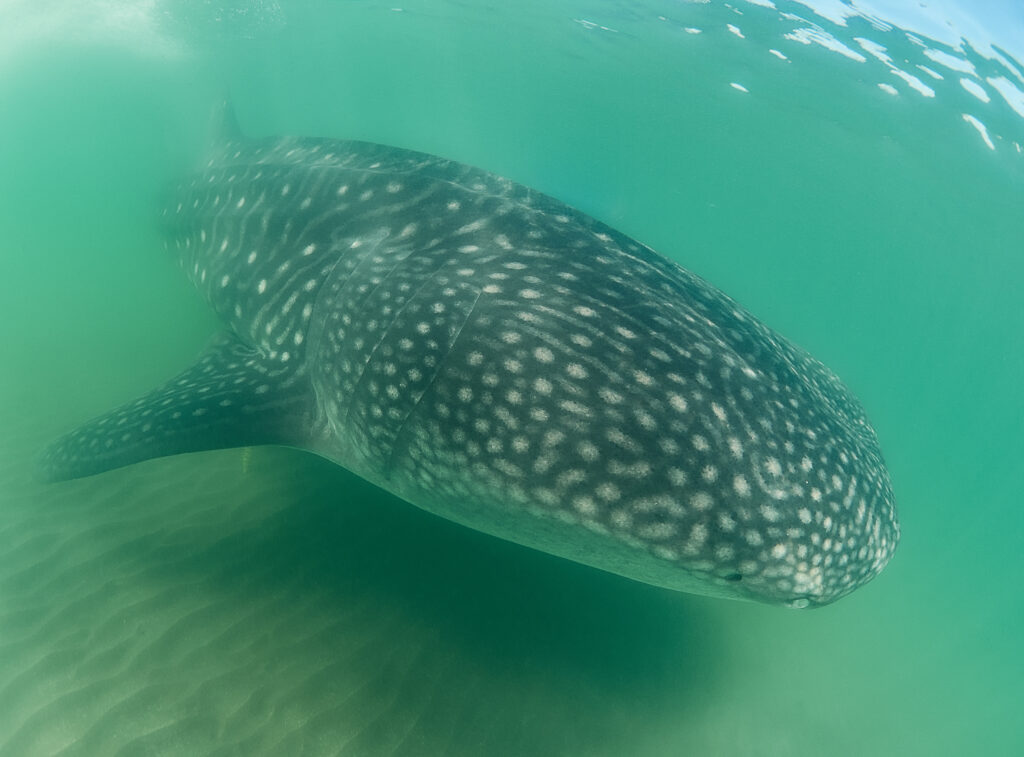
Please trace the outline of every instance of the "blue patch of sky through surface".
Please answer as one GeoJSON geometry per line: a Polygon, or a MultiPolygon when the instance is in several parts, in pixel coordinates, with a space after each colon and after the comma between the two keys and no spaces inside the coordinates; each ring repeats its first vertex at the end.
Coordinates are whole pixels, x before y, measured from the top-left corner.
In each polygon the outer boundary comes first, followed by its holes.
{"type": "MultiPolygon", "coordinates": [[[[879,70],[878,87],[895,97],[910,90],[929,98],[936,96],[936,82],[955,81],[979,102],[976,108],[961,113],[963,120],[972,126],[988,149],[995,150],[1002,139],[1019,155],[1024,154],[1024,125],[1018,120],[1004,133],[994,133],[985,112],[976,112],[979,107],[1010,110],[1021,120],[1024,114],[1024,5],[1013,0],[1001,0],[909,2],[905,0],[858,0],[852,3],[841,0],[747,0],[732,6],[740,19],[751,6],[777,10],[781,17],[794,22],[794,29],[785,38],[809,45],[815,44],[859,63],[882,65],[888,70],[879,70]],[[898,58],[889,53],[894,34],[912,43],[917,55],[898,58]],[[866,33],[858,22],[867,22],[872,31],[866,33]]],[[[743,36],[739,21],[728,28],[736,35],[743,36]]],[[[744,92],[749,90],[737,81],[732,87],[744,92]]],[[[772,53],[781,58],[783,54],[773,49],[772,53]]],[[[703,5],[705,0],[689,0],[703,5]]]]}

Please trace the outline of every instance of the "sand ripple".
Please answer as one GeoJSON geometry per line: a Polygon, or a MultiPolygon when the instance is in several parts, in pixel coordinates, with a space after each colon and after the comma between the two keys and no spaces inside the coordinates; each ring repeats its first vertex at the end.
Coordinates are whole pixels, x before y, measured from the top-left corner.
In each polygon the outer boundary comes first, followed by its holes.
{"type": "Polygon", "coordinates": [[[6,437],[20,446],[0,451],[0,754],[5,757],[127,755],[604,755],[655,753],[659,733],[693,717],[706,695],[716,645],[690,631],[694,624],[683,614],[694,602],[483,537],[419,512],[321,460],[290,450],[231,451],[156,461],[95,478],[49,486],[34,483],[28,473],[31,455],[47,438],[33,429],[13,427],[6,437]]]}

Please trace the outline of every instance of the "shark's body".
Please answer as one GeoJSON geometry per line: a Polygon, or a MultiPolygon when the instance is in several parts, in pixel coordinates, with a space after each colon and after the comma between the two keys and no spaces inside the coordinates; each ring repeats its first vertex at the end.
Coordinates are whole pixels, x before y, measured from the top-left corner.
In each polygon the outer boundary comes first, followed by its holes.
{"type": "Polygon", "coordinates": [[[897,546],[898,528],[889,481],[874,435],[859,405],[830,371],[766,327],[715,288],[633,240],[543,194],[484,171],[421,153],[354,141],[278,139],[227,142],[204,170],[179,186],[164,213],[168,245],[228,328],[194,366],[158,390],[72,432],[48,450],[43,461],[51,479],[88,475],[148,458],[203,449],[271,443],[299,446],[317,452],[420,507],[487,533],[652,584],[699,593],[755,599],[797,607],[830,603],[877,575],[897,546]]]}

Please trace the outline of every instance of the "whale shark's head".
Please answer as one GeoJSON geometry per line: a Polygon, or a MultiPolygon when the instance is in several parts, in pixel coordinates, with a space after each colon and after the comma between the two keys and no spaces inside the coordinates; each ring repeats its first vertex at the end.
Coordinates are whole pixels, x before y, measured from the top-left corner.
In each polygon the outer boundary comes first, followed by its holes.
{"type": "Polygon", "coordinates": [[[682,568],[703,584],[699,592],[798,608],[819,607],[833,602],[874,578],[892,558],[901,534],[890,481],[875,435],[859,403],[830,370],[790,343],[776,337],[771,355],[745,352],[751,341],[736,337],[753,324],[740,309],[728,314],[722,309],[715,318],[730,334],[704,355],[695,379],[669,393],[669,408],[685,408],[685,415],[697,418],[679,435],[661,442],[675,452],[666,474],[670,486],[649,499],[650,512],[630,511],[632,536],[645,542],[650,550],[682,568]],[[672,524],[675,536],[670,542],[658,538],[672,524]]]}

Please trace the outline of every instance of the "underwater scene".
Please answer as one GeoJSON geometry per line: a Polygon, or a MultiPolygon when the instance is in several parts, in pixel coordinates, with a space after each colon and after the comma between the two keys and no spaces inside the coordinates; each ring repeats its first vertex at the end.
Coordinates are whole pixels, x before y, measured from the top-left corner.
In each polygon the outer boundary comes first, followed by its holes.
{"type": "Polygon", "coordinates": [[[1013,0],[522,0],[250,0],[0,0],[0,338],[0,757],[180,755],[509,756],[1023,755],[1024,512],[1019,505],[1024,453],[1024,8],[1013,0]]]}

